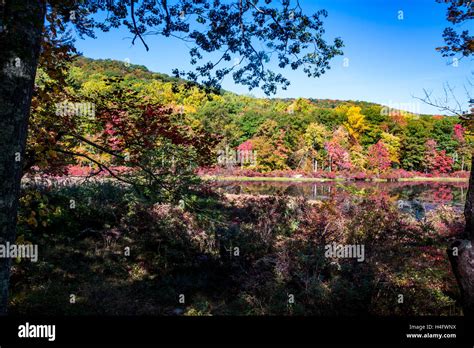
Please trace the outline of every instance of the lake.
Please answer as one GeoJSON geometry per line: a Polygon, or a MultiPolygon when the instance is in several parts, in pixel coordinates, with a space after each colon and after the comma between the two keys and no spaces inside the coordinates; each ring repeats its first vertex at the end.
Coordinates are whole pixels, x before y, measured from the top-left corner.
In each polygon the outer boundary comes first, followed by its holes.
{"type": "Polygon", "coordinates": [[[468,182],[354,182],[284,182],[252,181],[247,182],[223,181],[216,184],[225,192],[235,194],[270,195],[302,196],[310,200],[326,200],[332,195],[345,194],[349,193],[354,195],[375,194],[385,193],[392,197],[400,210],[411,214],[418,218],[422,218],[426,213],[440,205],[451,205],[457,210],[462,211],[468,186],[468,182]]]}

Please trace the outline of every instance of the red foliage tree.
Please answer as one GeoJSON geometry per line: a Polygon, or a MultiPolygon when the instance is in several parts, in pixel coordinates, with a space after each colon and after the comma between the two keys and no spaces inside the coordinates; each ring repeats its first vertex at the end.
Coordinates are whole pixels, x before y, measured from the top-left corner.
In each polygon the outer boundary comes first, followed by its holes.
{"type": "Polygon", "coordinates": [[[246,141],[240,144],[237,148],[237,150],[242,151],[251,151],[253,148],[252,142],[249,140],[246,141]]]}
{"type": "Polygon", "coordinates": [[[440,173],[447,173],[452,171],[453,160],[450,156],[446,155],[446,152],[447,151],[443,150],[438,152],[435,158],[435,162],[434,171],[440,173]]]}
{"type": "Polygon", "coordinates": [[[426,170],[430,172],[439,173],[446,173],[452,171],[453,159],[447,155],[445,150],[437,151],[437,144],[435,140],[429,139],[425,144],[426,149],[425,152],[424,165],[426,170]]]}
{"type": "Polygon", "coordinates": [[[368,148],[368,164],[370,168],[378,172],[387,170],[391,164],[390,155],[388,150],[384,143],[380,139],[376,144],[372,145],[368,148]]]}
{"type": "Polygon", "coordinates": [[[465,128],[460,124],[455,124],[453,128],[454,128],[454,131],[453,138],[459,142],[460,143],[464,143],[465,141],[464,135],[465,133],[465,128]]]}
{"type": "Polygon", "coordinates": [[[424,165],[426,171],[429,172],[433,171],[436,164],[436,160],[438,153],[436,148],[437,146],[437,142],[432,139],[428,139],[425,144],[424,165]]]}
{"type": "Polygon", "coordinates": [[[344,169],[351,169],[352,165],[350,159],[350,155],[347,150],[342,147],[337,141],[333,139],[325,144],[325,148],[328,153],[330,160],[331,165],[331,169],[335,169],[339,170],[344,169]]]}

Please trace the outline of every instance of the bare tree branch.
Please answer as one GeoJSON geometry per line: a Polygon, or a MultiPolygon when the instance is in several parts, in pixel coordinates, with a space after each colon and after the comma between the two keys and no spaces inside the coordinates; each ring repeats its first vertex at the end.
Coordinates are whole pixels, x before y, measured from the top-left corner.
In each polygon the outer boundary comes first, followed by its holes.
{"type": "Polygon", "coordinates": [[[428,91],[425,89],[423,89],[424,97],[419,97],[412,95],[412,97],[419,100],[428,105],[435,107],[441,111],[449,113],[460,118],[464,120],[472,120],[472,115],[467,114],[465,110],[463,110],[461,104],[457,98],[454,93],[454,89],[447,83],[443,85],[444,96],[444,100],[432,97],[432,91],[428,91]],[[454,101],[456,107],[449,106],[450,101],[454,101]]]}
{"type": "Polygon", "coordinates": [[[134,11],[134,6],[135,0],[131,0],[131,6],[130,4],[131,10],[131,16],[134,28],[135,33],[135,36],[132,41],[132,44],[134,44],[136,37],[139,37],[146,49],[146,51],[149,51],[149,47],[148,46],[145,42],[143,38],[139,32],[136,22],[134,11]]]}

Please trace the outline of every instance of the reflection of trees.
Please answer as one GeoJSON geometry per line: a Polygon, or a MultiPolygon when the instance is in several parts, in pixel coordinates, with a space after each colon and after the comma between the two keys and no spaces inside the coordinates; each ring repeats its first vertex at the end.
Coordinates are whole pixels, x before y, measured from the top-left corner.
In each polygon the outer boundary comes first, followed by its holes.
{"type": "Polygon", "coordinates": [[[445,203],[453,201],[454,196],[453,198],[452,188],[446,185],[444,185],[437,188],[436,188],[432,191],[433,195],[433,202],[438,203],[445,203]]]}
{"type": "Polygon", "coordinates": [[[360,196],[377,195],[388,195],[394,201],[402,200],[407,201],[418,201],[426,203],[445,204],[454,204],[463,203],[464,195],[464,190],[468,184],[464,182],[445,183],[425,182],[344,182],[266,182],[233,182],[221,183],[219,186],[223,187],[225,192],[234,193],[239,193],[259,195],[277,195],[302,196],[311,200],[325,200],[334,195],[360,196]]]}

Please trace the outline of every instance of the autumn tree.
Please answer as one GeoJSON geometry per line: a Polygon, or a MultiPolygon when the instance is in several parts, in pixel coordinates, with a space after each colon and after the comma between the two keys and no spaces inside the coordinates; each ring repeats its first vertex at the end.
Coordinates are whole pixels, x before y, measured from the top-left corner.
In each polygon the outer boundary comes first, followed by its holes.
{"type": "Polygon", "coordinates": [[[282,170],[288,168],[286,162],[289,151],[284,141],[285,131],[277,126],[279,125],[273,120],[266,120],[260,127],[257,132],[255,137],[251,139],[252,147],[257,152],[257,168],[262,171],[267,172],[273,170],[282,170]]]}
{"type": "Polygon", "coordinates": [[[391,163],[389,151],[383,142],[380,139],[376,144],[372,145],[368,148],[367,160],[369,168],[373,170],[378,174],[390,168],[390,163],[391,163]]]}
{"type": "Polygon", "coordinates": [[[400,137],[394,135],[390,133],[385,132],[381,132],[381,139],[384,144],[386,147],[389,153],[391,163],[397,165],[400,163],[400,137]]]}
{"type": "Polygon", "coordinates": [[[426,142],[425,147],[426,147],[424,164],[426,172],[443,173],[451,172],[453,163],[453,159],[447,155],[445,150],[437,150],[437,143],[434,139],[430,139],[426,142]]]}
{"type": "Polygon", "coordinates": [[[367,163],[367,155],[366,155],[363,147],[359,144],[356,144],[350,147],[350,159],[353,166],[355,168],[362,170],[364,169],[367,163]]]}
{"type": "Polygon", "coordinates": [[[307,158],[308,154],[312,161],[313,171],[317,171],[319,168],[323,168],[322,162],[326,159],[326,151],[324,146],[329,136],[329,131],[322,124],[314,123],[309,124],[303,136],[304,141],[305,145],[303,149],[304,154],[303,158],[307,158]]]}
{"type": "Polygon", "coordinates": [[[466,169],[466,161],[470,158],[471,154],[471,146],[468,141],[465,127],[460,124],[455,124],[453,127],[453,138],[457,144],[455,152],[455,162],[457,162],[457,169],[460,169],[462,171],[466,169]]]}
{"type": "Polygon", "coordinates": [[[331,170],[337,169],[338,170],[348,170],[352,168],[352,165],[349,151],[347,149],[349,145],[349,136],[346,130],[342,125],[334,131],[331,139],[325,144],[325,148],[327,152],[328,156],[329,168],[331,170]]]}
{"type": "Polygon", "coordinates": [[[431,139],[429,139],[425,144],[424,161],[423,165],[425,169],[426,172],[430,172],[434,170],[436,166],[436,160],[438,156],[438,152],[436,148],[437,144],[435,140],[431,139]]]}
{"type": "Polygon", "coordinates": [[[360,138],[363,133],[367,128],[366,124],[365,117],[361,112],[361,108],[357,106],[350,106],[345,112],[348,121],[344,124],[346,128],[353,143],[359,143],[360,138]]]}
{"type": "Polygon", "coordinates": [[[316,106],[313,104],[307,99],[301,98],[297,98],[286,108],[287,112],[291,114],[296,113],[309,113],[315,110],[316,106]]]}

